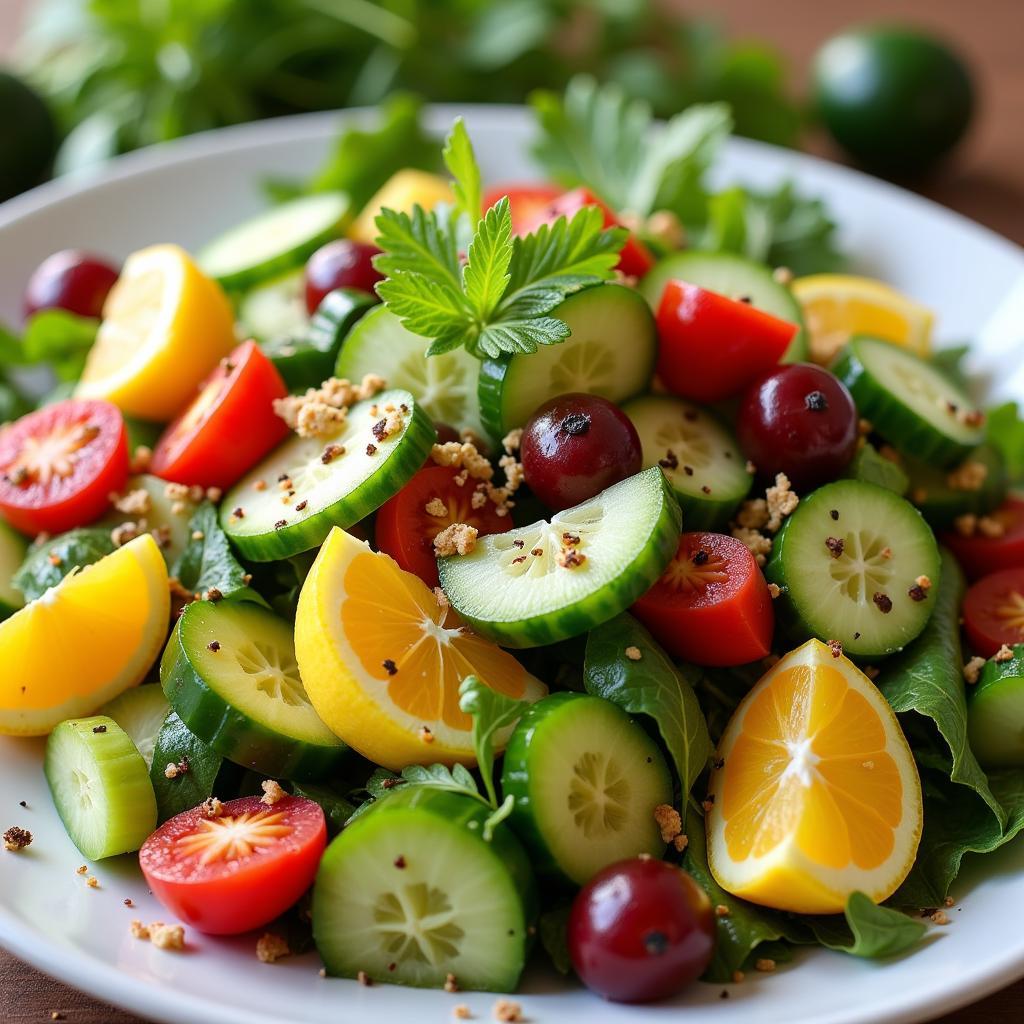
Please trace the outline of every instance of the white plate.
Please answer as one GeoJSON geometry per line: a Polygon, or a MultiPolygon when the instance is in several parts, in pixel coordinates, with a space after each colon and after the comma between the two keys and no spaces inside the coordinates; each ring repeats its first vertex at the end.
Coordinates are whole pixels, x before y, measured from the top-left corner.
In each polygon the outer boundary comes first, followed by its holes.
{"type": "MultiPolygon", "coordinates": [[[[468,1002],[478,1020],[491,1019],[491,994],[450,995],[318,978],[315,955],[266,966],[255,961],[253,938],[225,941],[190,934],[188,953],[164,953],[129,936],[129,920],[167,917],[146,890],[130,856],[94,867],[102,887],[90,890],[74,870],[82,861],[53,812],[41,771],[42,742],[0,740],[0,824],[29,827],[37,839],[20,855],[0,854],[0,943],[42,969],[101,998],[173,1024],[324,1024],[448,1022],[455,1002],[468,1002]]],[[[679,1002],[642,1008],[609,1005],[539,968],[529,975],[519,998],[529,1019],[544,1024],[638,1024],[697,1016],[715,1024],[786,1021],[790,1024],[848,1024],[920,1021],[979,998],[1024,974],[1024,934],[1016,913],[1024,904],[1024,844],[1018,843],[971,866],[954,890],[964,903],[951,912],[953,922],[910,956],[878,964],[818,950],[803,953],[772,977],[754,976],[720,1000],[721,986],[695,985],[679,1002]]],[[[33,266],[55,249],[77,245],[119,257],[152,241],[176,241],[192,248],[260,206],[260,177],[305,174],[322,158],[339,123],[338,115],[313,115],[231,129],[144,151],[117,161],[98,182],[56,182],[0,207],[0,320],[17,321],[23,283],[33,266]]],[[[940,336],[950,342],[975,338],[974,367],[991,373],[993,393],[1024,398],[1024,251],[967,220],[891,186],[799,154],[737,139],[715,172],[723,179],[768,185],[792,175],[804,191],[826,198],[861,269],[882,277],[940,312],[940,336]]],[[[464,108],[487,180],[535,177],[525,153],[531,122],[518,108],[464,108]]],[[[439,133],[449,125],[456,110],[436,107],[428,121],[439,133]]]]}

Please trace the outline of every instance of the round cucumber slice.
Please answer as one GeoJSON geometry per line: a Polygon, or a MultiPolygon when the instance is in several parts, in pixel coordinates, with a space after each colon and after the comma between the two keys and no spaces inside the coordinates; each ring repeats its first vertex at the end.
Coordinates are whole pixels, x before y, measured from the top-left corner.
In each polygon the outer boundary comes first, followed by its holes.
{"type": "Polygon", "coordinates": [[[103,706],[100,713],[114,720],[132,740],[148,768],[152,765],[157,738],[170,709],[160,685],[146,684],[128,690],[103,706]]]}
{"type": "Polygon", "coordinates": [[[653,310],[657,311],[663,291],[669,280],[679,279],[734,299],[748,298],[753,306],[790,323],[796,323],[800,328],[783,357],[782,362],[798,362],[808,359],[808,341],[800,305],[787,287],[775,280],[770,269],[764,265],[735,254],[687,251],[671,254],[657,264],[643,279],[639,288],[653,310]]]}
{"type": "Polygon", "coordinates": [[[238,306],[238,321],[244,335],[265,342],[287,337],[302,331],[310,323],[305,300],[305,274],[303,266],[257,285],[243,295],[238,306]]]}
{"type": "Polygon", "coordinates": [[[56,809],[72,841],[87,858],[95,860],[137,850],[157,825],[156,803],[145,762],[128,735],[108,716],[94,716],[90,718],[67,720],[57,726],[47,740],[44,771],[56,809]]]}
{"type": "Polygon", "coordinates": [[[180,617],[163,656],[160,668],[161,683],[168,701],[189,730],[218,753],[237,764],[280,778],[314,779],[326,777],[342,760],[348,748],[321,722],[307,696],[297,669],[292,625],[253,602],[204,602],[188,604],[180,617]]]}
{"type": "Polygon", "coordinates": [[[477,390],[481,362],[462,348],[436,356],[426,357],[429,341],[407,330],[396,316],[383,306],[370,312],[352,330],[344,341],[335,370],[335,376],[360,381],[367,373],[376,373],[385,379],[390,387],[404,388],[417,396],[420,405],[432,420],[446,423],[458,430],[466,429],[483,436],[477,390]]]}
{"type": "Polygon", "coordinates": [[[898,652],[922,631],[933,611],[935,589],[917,589],[915,580],[926,575],[936,587],[940,576],[940,557],[933,533],[916,508],[890,490],[861,481],[841,480],[821,487],[802,500],[777,537],[765,576],[781,588],[782,613],[802,636],[840,642],[847,654],[875,658],[898,652]]]}
{"type": "Polygon", "coordinates": [[[13,584],[13,578],[24,561],[28,551],[28,540],[5,523],[0,522],[0,622],[25,605],[24,596],[13,584]]]}
{"type": "Polygon", "coordinates": [[[746,458],[729,432],[713,415],[698,405],[670,396],[647,396],[627,403],[622,410],[634,424],[641,441],[644,467],[661,466],[681,507],[683,528],[687,530],[715,530],[723,528],[749,492],[754,478],[746,469],[746,458]]]}
{"type": "Polygon", "coordinates": [[[228,290],[246,289],[303,265],[316,249],[340,233],[351,212],[348,197],[341,193],[326,192],[299,198],[279,205],[242,223],[226,232],[202,249],[197,257],[198,267],[228,290]]]}
{"type": "Polygon", "coordinates": [[[569,392],[593,393],[619,403],[645,390],[654,371],[657,352],[657,337],[653,316],[640,295],[631,288],[613,284],[604,284],[573,294],[549,314],[567,323],[572,335],[560,344],[542,347],[536,352],[485,360],[480,368],[479,399],[484,426],[494,438],[501,438],[512,429],[524,426],[535,409],[550,399],[569,392]]]}
{"type": "Polygon", "coordinates": [[[984,440],[984,426],[972,420],[973,404],[963,391],[934,366],[905,349],[886,341],[862,336],[850,340],[839,355],[831,370],[848,386],[856,402],[859,413],[873,424],[875,430],[904,455],[941,467],[949,466],[963,459],[984,440]]]}
{"type": "Polygon", "coordinates": [[[228,492],[220,508],[220,524],[243,557],[256,561],[275,561],[318,547],[334,526],[349,528],[391,498],[424,463],[437,436],[428,417],[408,391],[392,389],[351,407],[341,431],[329,438],[292,438],[284,442],[228,492]],[[404,410],[402,428],[382,439],[373,432],[388,406],[404,410]],[[324,449],[333,445],[338,452],[328,459],[324,449]],[[281,483],[292,483],[283,491],[281,483]]]}
{"type": "Polygon", "coordinates": [[[949,470],[940,470],[915,460],[906,460],[909,477],[908,495],[934,529],[946,529],[952,526],[956,518],[964,514],[985,515],[998,507],[1006,497],[1007,485],[1005,462],[999,451],[988,444],[983,444],[973,451],[961,465],[949,470]],[[979,478],[977,486],[967,486],[974,474],[979,478]]]}
{"type": "MultiPolygon", "coordinates": [[[[177,714],[171,709],[167,714],[156,738],[150,772],[150,776],[157,803],[158,821],[162,823],[182,812],[197,806],[216,793],[217,781],[225,765],[224,758],[187,729],[177,714]]],[[[228,792],[222,789],[221,794],[228,792]]]]}
{"type": "Polygon", "coordinates": [[[504,646],[519,648],[544,645],[578,635],[619,614],[656,581],[675,553],[681,526],[680,509],[661,470],[655,466],[612,486],[590,500],[542,521],[504,533],[480,538],[471,554],[438,559],[440,583],[454,609],[482,635],[504,646]]]}
{"type": "Polygon", "coordinates": [[[421,987],[441,987],[452,973],[463,990],[514,992],[525,963],[536,905],[535,887],[526,855],[508,826],[499,825],[488,842],[481,837],[489,810],[472,798],[421,786],[393,792],[346,828],[326,849],[313,890],[313,935],[328,974],[353,978],[364,971],[372,980],[421,987]]]}
{"type": "Polygon", "coordinates": [[[672,803],[672,778],[661,751],[640,725],[614,703],[599,697],[568,692],[555,693],[532,705],[520,720],[508,743],[503,762],[502,793],[516,798],[510,823],[529,851],[535,868],[544,875],[582,885],[608,864],[642,854],[662,856],[665,845],[654,815],[656,806],[672,803]]]}
{"type": "Polygon", "coordinates": [[[1012,658],[1004,662],[989,661],[985,666],[976,686],[968,689],[968,730],[970,746],[984,768],[1024,768],[1024,645],[1014,645],[1012,658]]]}

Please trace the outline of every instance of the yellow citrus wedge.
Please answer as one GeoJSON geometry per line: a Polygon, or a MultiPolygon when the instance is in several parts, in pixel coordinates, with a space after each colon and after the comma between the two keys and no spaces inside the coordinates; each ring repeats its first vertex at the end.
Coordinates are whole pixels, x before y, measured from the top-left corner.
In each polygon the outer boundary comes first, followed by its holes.
{"type": "Polygon", "coordinates": [[[154,421],[170,421],[193,397],[198,385],[235,344],[234,318],[230,303],[220,286],[201,272],[183,249],[174,245],[157,245],[130,255],[105,304],[103,319],[76,392],[77,397],[107,399],[131,415],[154,421]]]}
{"type": "MultiPolygon", "coordinates": [[[[297,609],[295,632],[296,657],[305,690],[322,721],[351,747],[376,763],[396,770],[413,763],[475,764],[471,735],[471,717],[460,710],[458,687],[464,677],[474,673],[491,688],[514,698],[533,701],[545,695],[546,687],[532,676],[512,656],[462,625],[455,614],[416,576],[401,569],[389,556],[372,552],[366,544],[336,527],[326,540],[302,588],[297,609]]],[[[500,750],[509,731],[498,737],[500,750]]]]}
{"type": "Polygon", "coordinates": [[[882,282],[860,276],[836,274],[819,274],[796,279],[792,285],[792,291],[802,308],[809,339],[811,358],[825,366],[853,335],[866,334],[905,347],[922,356],[928,356],[931,349],[931,334],[934,318],[933,313],[882,282]]]}
{"type": "Polygon", "coordinates": [[[722,736],[710,789],[711,806],[706,819],[710,868],[719,885],[736,896],[780,910],[817,914],[840,913],[852,892],[861,891],[877,903],[891,895],[908,874],[916,855],[922,827],[922,791],[914,760],[893,711],[873,683],[844,657],[835,658],[829,646],[813,639],[779,661],[745,696],[722,736]]]}
{"type": "Polygon", "coordinates": [[[166,563],[153,537],[146,533],[91,565],[73,573],[0,624],[0,662],[6,667],[0,675],[0,733],[11,735],[44,735],[65,719],[87,715],[128,688],[140,682],[160,652],[167,638],[170,609],[170,596],[166,563]]]}
{"type": "Polygon", "coordinates": [[[414,206],[418,205],[428,212],[440,203],[452,203],[453,197],[449,183],[443,177],[415,169],[404,169],[395,173],[370,200],[350,227],[348,234],[352,239],[372,245],[380,234],[374,221],[384,207],[398,212],[411,213],[414,206]]]}

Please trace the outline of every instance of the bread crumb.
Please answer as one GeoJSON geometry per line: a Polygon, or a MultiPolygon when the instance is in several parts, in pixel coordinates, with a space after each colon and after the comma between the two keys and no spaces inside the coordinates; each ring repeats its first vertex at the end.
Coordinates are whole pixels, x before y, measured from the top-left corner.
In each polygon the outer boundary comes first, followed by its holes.
{"type": "Polygon", "coordinates": [[[433,588],[433,593],[436,601],[439,607],[442,611],[446,612],[450,606],[449,602],[445,593],[441,587],[439,586],[433,588]]]}
{"type": "Polygon", "coordinates": [[[977,530],[985,537],[991,539],[997,539],[1005,536],[1006,528],[1004,522],[996,517],[986,515],[979,518],[977,522],[977,530]]]}
{"type": "Polygon", "coordinates": [[[950,919],[946,913],[942,910],[935,910],[929,917],[932,923],[942,926],[950,924],[950,919]]]}
{"type": "Polygon", "coordinates": [[[954,527],[957,533],[965,537],[971,537],[977,532],[978,524],[978,517],[972,513],[968,513],[954,518],[954,527]]]}
{"type": "Polygon", "coordinates": [[[792,491],[789,479],[784,472],[776,475],[774,485],[769,487],[766,492],[766,499],[769,516],[766,528],[769,532],[774,533],[780,529],[784,518],[791,514],[796,508],[799,502],[799,497],[792,491]]]}
{"type": "Polygon", "coordinates": [[[151,462],[152,454],[152,450],[149,446],[143,445],[137,445],[131,457],[130,468],[130,472],[134,475],[142,474],[148,472],[151,462]]]}
{"type": "Polygon", "coordinates": [[[89,875],[86,879],[87,886],[94,889],[99,888],[100,883],[98,879],[94,876],[89,875]]]}
{"type": "Polygon", "coordinates": [[[506,454],[511,455],[520,449],[523,430],[522,428],[515,428],[505,435],[501,443],[506,454]]]}
{"type": "Polygon", "coordinates": [[[286,791],[274,780],[270,779],[266,779],[260,784],[264,794],[261,798],[261,803],[270,806],[274,805],[287,795],[286,791]]]}
{"type": "Polygon", "coordinates": [[[88,873],[88,866],[83,864],[76,868],[76,875],[84,875],[88,873]]]}
{"type": "Polygon", "coordinates": [[[418,735],[421,742],[428,744],[432,744],[435,738],[431,730],[428,726],[424,725],[420,727],[418,735]]]}
{"type": "Polygon", "coordinates": [[[353,385],[350,381],[333,377],[323,382],[319,388],[310,388],[301,396],[290,396],[273,400],[273,412],[301,437],[327,437],[338,432],[347,419],[348,409],[357,402],[370,398],[385,386],[383,379],[373,374],[366,374],[360,385],[353,385]]]}
{"type": "Polygon", "coordinates": [[[1014,651],[1010,646],[1004,643],[993,656],[993,661],[997,663],[1002,663],[1012,660],[1014,656],[1014,651]]]}
{"type": "Polygon", "coordinates": [[[718,918],[722,918],[729,917],[731,913],[729,907],[723,904],[719,904],[714,907],[715,916],[718,918]]]}
{"type": "Polygon", "coordinates": [[[981,489],[988,475],[988,467],[983,463],[972,460],[968,460],[947,474],[946,481],[947,485],[951,490],[958,491],[976,492],[981,489]]]}
{"type": "Polygon", "coordinates": [[[10,826],[3,834],[3,841],[4,849],[9,852],[18,852],[28,847],[33,842],[33,837],[31,832],[18,826],[10,826]]]}
{"type": "Polygon", "coordinates": [[[781,593],[780,587],[774,583],[768,583],[768,589],[769,595],[772,600],[777,599],[781,593]]]}
{"type": "Polygon", "coordinates": [[[975,685],[978,681],[980,673],[986,662],[984,658],[975,655],[963,668],[963,676],[968,685],[975,685]]]}
{"type": "Polygon", "coordinates": [[[736,522],[738,526],[758,530],[766,526],[770,519],[766,498],[757,498],[743,501],[736,516],[736,522]]]}
{"type": "Polygon", "coordinates": [[[776,283],[786,286],[793,282],[794,276],[793,272],[790,268],[783,266],[773,269],[772,276],[776,283]]]}
{"type": "Polygon", "coordinates": [[[357,972],[357,980],[359,984],[365,987],[370,987],[373,985],[373,981],[367,973],[366,971],[361,970],[357,972]]]}
{"type": "Polygon", "coordinates": [[[625,648],[625,656],[632,661],[638,661],[642,659],[642,653],[638,647],[632,645],[625,648]]]}
{"type": "Polygon", "coordinates": [[[458,1004],[453,1008],[452,1013],[454,1018],[460,1020],[468,1020],[472,1019],[472,1014],[469,1007],[465,1004],[458,1004]]]}
{"type": "Polygon", "coordinates": [[[123,495],[112,494],[110,499],[115,509],[123,514],[135,516],[147,516],[151,510],[151,499],[147,490],[140,488],[130,491],[123,495]]]}
{"type": "Polygon", "coordinates": [[[679,811],[667,804],[660,804],[655,807],[653,814],[660,831],[662,841],[667,844],[673,841],[682,831],[682,820],[679,811]]]}
{"type": "Polygon", "coordinates": [[[755,530],[747,527],[736,526],[731,531],[732,536],[741,541],[750,551],[758,565],[763,567],[772,549],[772,540],[755,530]]]}
{"type": "Polygon", "coordinates": [[[672,845],[676,852],[681,853],[685,851],[689,843],[687,834],[681,834],[674,837],[672,841],[672,845]]]}
{"type": "Polygon", "coordinates": [[[741,970],[735,970],[732,975],[731,979],[733,983],[742,983],[745,978],[745,973],[741,970]]]}
{"type": "Polygon", "coordinates": [[[200,805],[200,809],[203,816],[207,818],[215,818],[224,815],[224,804],[215,796],[211,796],[200,805]]]}
{"type": "Polygon", "coordinates": [[[115,547],[119,548],[140,536],[146,532],[147,523],[145,519],[141,519],[137,521],[130,521],[120,524],[112,529],[110,535],[112,543],[115,547]]]}
{"type": "Polygon", "coordinates": [[[424,511],[430,516],[438,518],[443,518],[447,516],[448,510],[444,502],[439,497],[434,497],[429,500],[424,507],[424,511]]]}
{"type": "Polygon", "coordinates": [[[433,542],[436,556],[441,557],[456,555],[464,556],[474,551],[479,531],[474,527],[463,523],[453,523],[438,533],[433,542]]]}
{"type": "Polygon", "coordinates": [[[157,948],[163,950],[183,950],[185,945],[185,935],[183,926],[179,924],[168,925],[159,921],[144,926],[140,920],[133,920],[130,925],[131,933],[133,937],[144,941],[148,940],[157,948]]]}
{"type": "Polygon", "coordinates": [[[755,969],[760,972],[768,973],[774,971],[776,968],[776,961],[770,958],[758,958],[755,962],[755,969]]]}
{"type": "Polygon", "coordinates": [[[449,466],[467,471],[469,475],[476,479],[488,481],[492,479],[494,470],[491,464],[478,450],[475,445],[469,442],[447,442],[443,444],[434,443],[430,456],[436,465],[449,466]]]}
{"type": "Polygon", "coordinates": [[[446,976],[444,984],[444,990],[449,993],[453,993],[459,991],[459,987],[455,975],[449,972],[446,976]]]}
{"type": "Polygon", "coordinates": [[[263,963],[273,963],[282,958],[290,955],[291,951],[287,941],[280,935],[270,932],[265,932],[256,942],[256,955],[258,960],[263,963]]]}
{"type": "Polygon", "coordinates": [[[494,1005],[493,1010],[493,1016],[495,1020],[507,1024],[513,1024],[523,1021],[522,1012],[520,1004],[510,1000],[502,999],[498,999],[494,1005]]]}
{"type": "Polygon", "coordinates": [[[932,587],[932,580],[926,575],[920,575],[914,579],[915,585],[926,591],[932,587]]]}

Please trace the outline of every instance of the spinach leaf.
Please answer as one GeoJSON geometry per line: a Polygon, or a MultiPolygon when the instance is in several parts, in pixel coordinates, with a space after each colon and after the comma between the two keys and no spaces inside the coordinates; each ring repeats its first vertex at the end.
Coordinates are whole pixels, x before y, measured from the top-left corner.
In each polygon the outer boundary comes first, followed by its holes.
{"type": "Polygon", "coordinates": [[[303,782],[292,782],[291,787],[293,794],[311,800],[320,806],[324,813],[328,834],[331,838],[340,832],[356,811],[356,805],[329,785],[303,782]]]}
{"type": "Polygon", "coordinates": [[[227,536],[220,527],[215,507],[206,500],[193,513],[189,525],[191,537],[187,546],[171,569],[171,573],[189,591],[202,594],[210,590],[219,591],[223,598],[239,596],[262,603],[262,598],[249,588],[247,572],[232,553],[227,536]]]}
{"type": "Polygon", "coordinates": [[[413,765],[405,767],[400,774],[378,767],[368,779],[365,788],[370,797],[351,813],[347,821],[354,820],[371,807],[376,801],[386,798],[390,793],[413,786],[425,786],[447,790],[476,799],[492,808],[488,799],[480,793],[476,780],[463,765],[457,764],[450,768],[440,763],[427,766],[413,765]]]}
{"type": "Polygon", "coordinates": [[[630,713],[648,716],[653,719],[674,761],[684,796],[689,793],[712,753],[712,746],[706,723],[693,689],[694,670],[677,668],[645,628],[630,615],[624,613],[591,631],[588,637],[584,665],[584,680],[587,692],[612,701],[630,713]],[[626,650],[632,646],[639,650],[640,658],[634,661],[626,656],[626,650]]]}
{"type": "Polygon", "coordinates": [[[864,893],[854,892],[848,899],[843,915],[803,918],[817,941],[828,948],[864,958],[881,958],[895,955],[906,951],[918,943],[927,930],[923,922],[912,918],[896,910],[874,904],[864,893]]]}
{"type": "Polygon", "coordinates": [[[538,923],[538,931],[541,944],[555,969],[562,975],[568,975],[572,969],[571,959],[568,944],[568,921],[572,904],[565,903],[541,913],[538,923]]]}
{"type": "Polygon", "coordinates": [[[214,794],[214,787],[224,759],[189,730],[173,710],[168,713],[156,738],[150,775],[156,798],[159,824],[199,804],[214,794]],[[185,768],[171,778],[167,778],[166,771],[169,764],[185,768]]]}
{"type": "Polygon", "coordinates": [[[13,586],[23,594],[27,601],[35,600],[51,587],[57,585],[72,570],[90,565],[112,552],[115,547],[109,529],[93,528],[78,528],[31,546],[23,563],[13,577],[13,586]]]}
{"type": "Polygon", "coordinates": [[[1021,416],[1016,402],[1008,402],[987,411],[987,439],[1002,455],[1006,463],[1007,471],[1010,481],[1018,483],[1024,481],[1024,420],[1021,416]]]}
{"type": "Polygon", "coordinates": [[[99,326],[99,320],[80,317],[61,309],[47,309],[34,314],[27,323],[22,342],[25,362],[29,364],[42,363],[50,367],[60,381],[76,381],[81,375],[87,354],[95,339],[99,326]]]}
{"type": "Polygon", "coordinates": [[[460,686],[460,709],[473,717],[472,737],[478,765],[487,794],[487,801],[496,811],[501,809],[493,780],[494,748],[499,736],[507,734],[529,706],[529,702],[512,699],[489,687],[473,674],[463,680],[460,686]]]}

